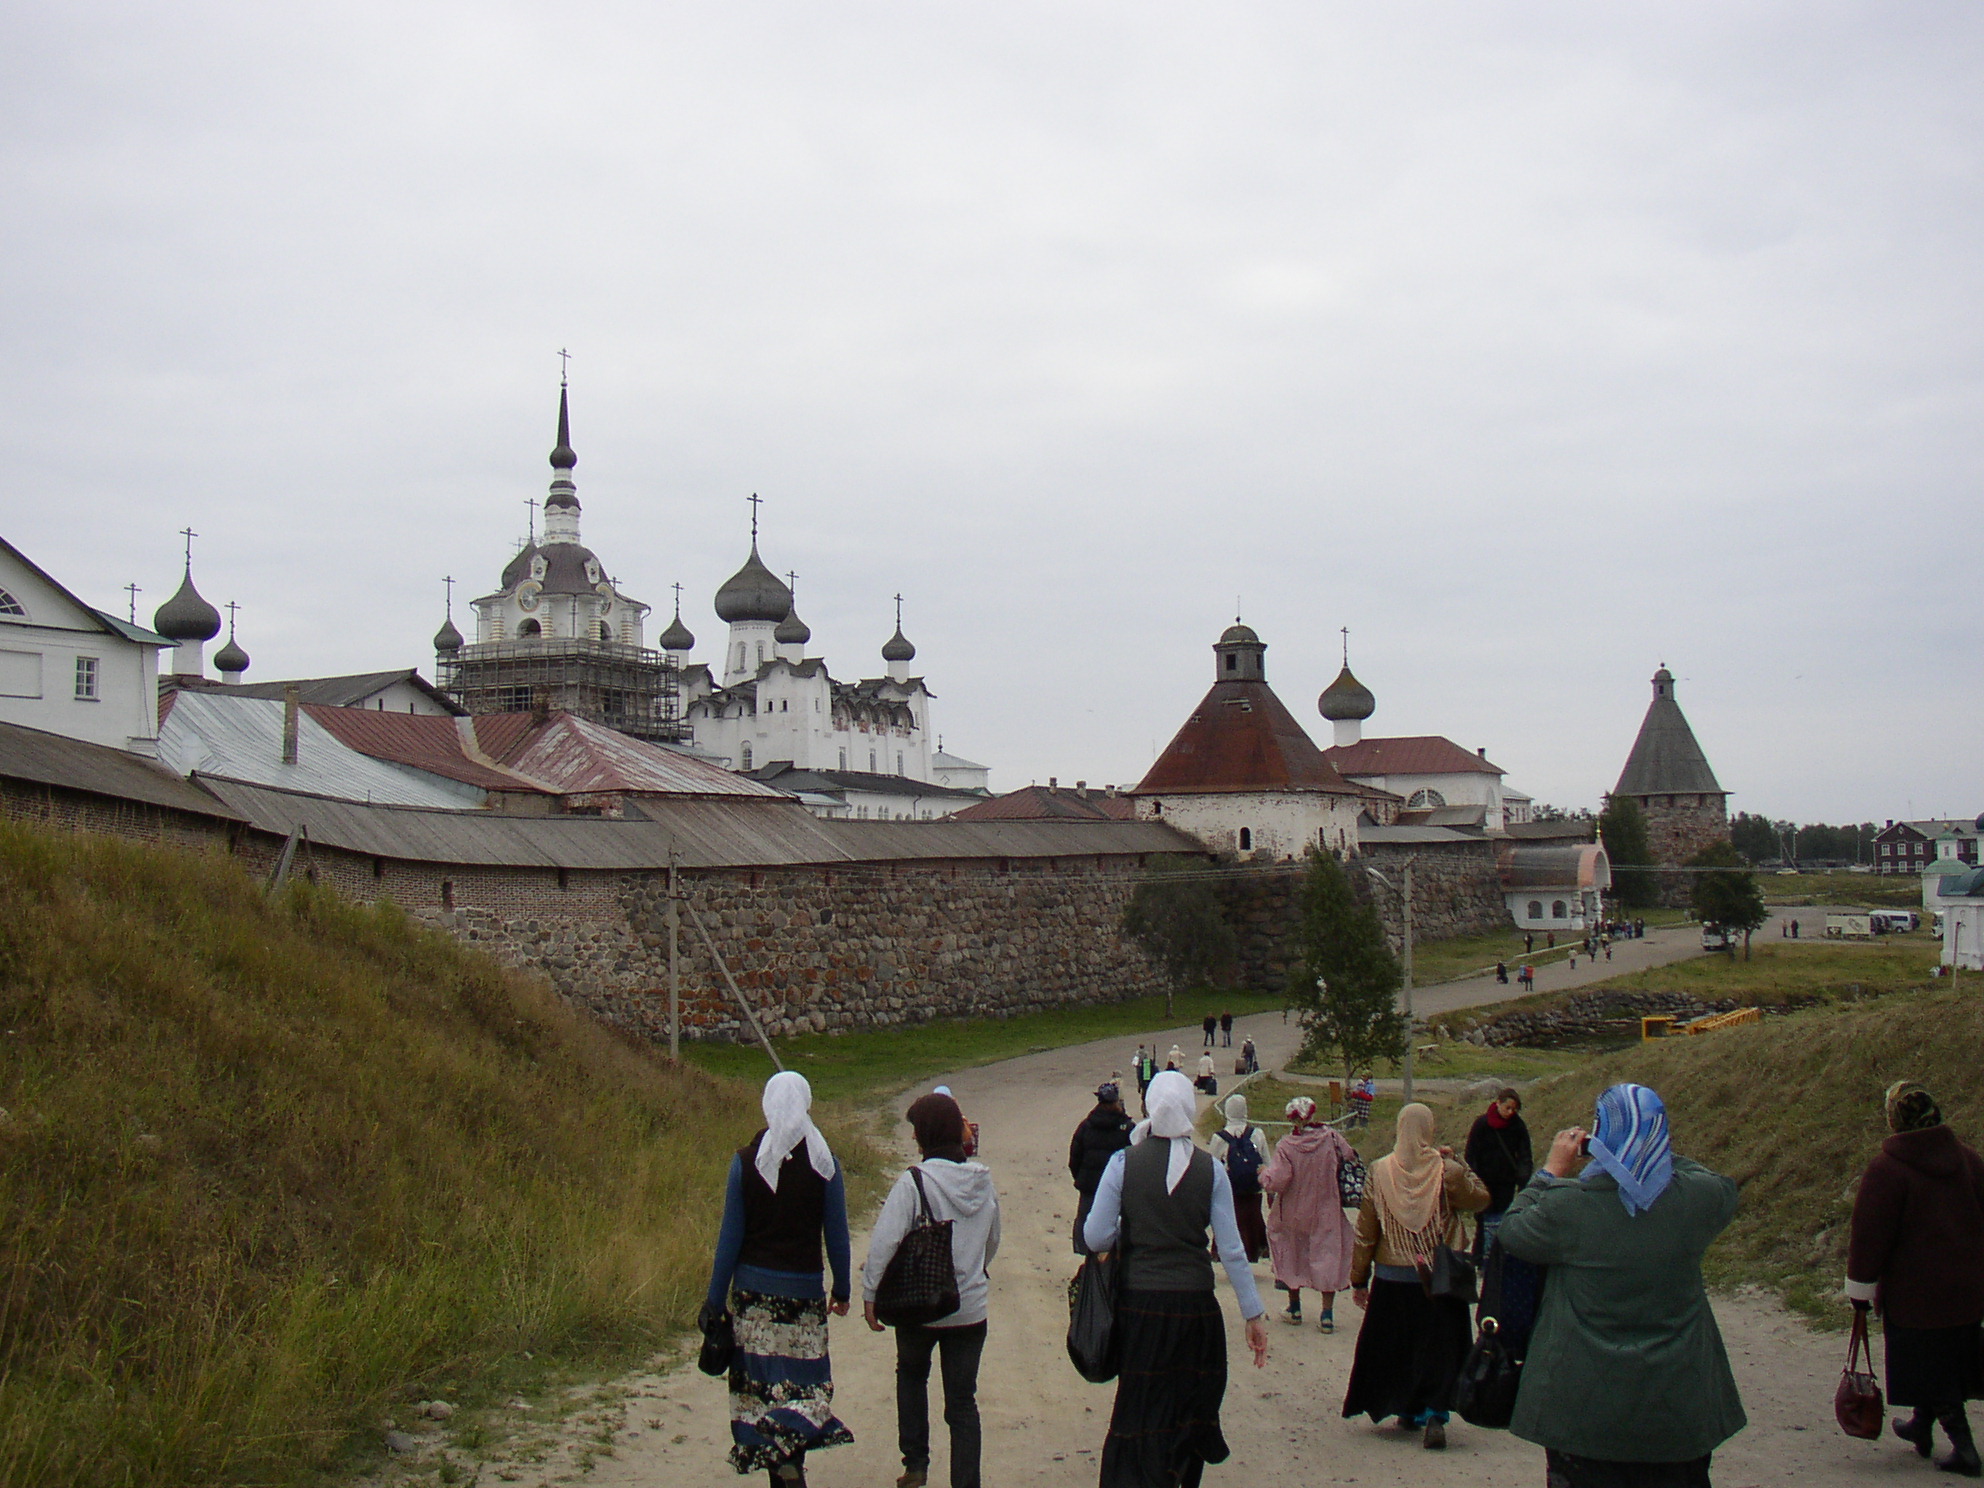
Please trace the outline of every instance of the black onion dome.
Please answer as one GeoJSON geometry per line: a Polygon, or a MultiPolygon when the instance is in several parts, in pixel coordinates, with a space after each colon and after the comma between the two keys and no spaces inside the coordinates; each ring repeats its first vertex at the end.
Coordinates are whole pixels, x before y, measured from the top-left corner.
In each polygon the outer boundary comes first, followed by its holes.
{"type": "Polygon", "coordinates": [[[882,649],[882,658],[888,662],[906,662],[914,659],[917,653],[915,647],[906,638],[899,627],[882,649]]]}
{"type": "Polygon", "coordinates": [[[1250,627],[1237,621],[1222,633],[1219,644],[1260,644],[1259,635],[1250,627]]]}
{"type": "Polygon", "coordinates": [[[433,649],[438,653],[448,653],[458,651],[464,643],[464,638],[450,618],[444,621],[444,625],[433,637],[433,649]]]}
{"type": "Polygon", "coordinates": [[[774,631],[774,642],[783,645],[803,645],[809,642],[812,634],[809,627],[798,617],[795,610],[790,610],[774,631]]]}
{"type": "Polygon", "coordinates": [[[568,471],[576,467],[577,457],[570,443],[567,392],[561,387],[557,436],[557,442],[548,460],[555,470],[568,471]]]}
{"type": "Polygon", "coordinates": [[[156,633],[176,642],[210,640],[220,632],[221,620],[219,612],[200,595],[191,580],[189,567],[177,592],[155,611],[153,629],[156,633]]]}
{"type": "Polygon", "coordinates": [[[231,635],[229,640],[213,658],[215,669],[223,673],[241,673],[248,669],[251,659],[235,638],[231,635]]]}
{"type": "Polygon", "coordinates": [[[1375,712],[1375,696],[1357,680],[1346,665],[1337,678],[1318,698],[1318,709],[1322,716],[1332,722],[1368,719],[1375,712]]]}
{"type": "Polygon", "coordinates": [[[693,649],[695,642],[695,637],[677,614],[659,638],[659,644],[662,649],[674,652],[687,652],[693,649]]]}
{"type": "Polygon", "coordinates": [[[714,608],[719,618],[727,623],[747,621],[780,622],[793,610],[793,597],[788,587],[762,563],[754,540],[749,557],[743,567],[720,587],[716,594],[714,608]]]}

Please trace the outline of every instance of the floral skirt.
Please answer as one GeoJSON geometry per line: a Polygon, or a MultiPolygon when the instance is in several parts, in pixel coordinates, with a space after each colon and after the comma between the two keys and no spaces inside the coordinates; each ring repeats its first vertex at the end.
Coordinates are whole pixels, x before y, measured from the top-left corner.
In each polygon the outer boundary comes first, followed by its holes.
{"type": "Polygon", "coordinates": [[[731,1299],[737,1349],[728,1378],[733,1444],[728,1457],[739,1475],[768,1470],[807,1451],[852,1442],[852,1434],[834,1415],[825,1300],[792,1298],[735,1290],[731,1299]]]}

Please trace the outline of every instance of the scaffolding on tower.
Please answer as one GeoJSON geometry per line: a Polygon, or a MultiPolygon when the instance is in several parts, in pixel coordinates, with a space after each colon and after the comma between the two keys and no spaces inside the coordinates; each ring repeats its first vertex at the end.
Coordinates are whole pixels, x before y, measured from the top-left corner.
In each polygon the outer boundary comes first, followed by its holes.
{"type": "Polygon", "coordinates": [[[687,742],[691,730],[682,715],[679,659],[667,652],[586,637],[536,637],[463,645],[457,652],[437,654],[437,685],[471,715],[542,710],[568,712],[649,742],[687,742]]]}

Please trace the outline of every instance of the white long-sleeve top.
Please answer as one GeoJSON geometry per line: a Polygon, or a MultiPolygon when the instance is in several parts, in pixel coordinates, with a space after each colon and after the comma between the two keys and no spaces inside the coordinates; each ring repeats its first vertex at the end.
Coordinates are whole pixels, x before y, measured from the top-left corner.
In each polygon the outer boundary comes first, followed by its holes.
{"type": "MultiPolygon", "coordinates": [[[[952,1220],[952,1259],[960,1300],[957,1311],[926,1326],[939,1328],[971,1325],[986,1320],[989,1289],[988,1264],[997,1251],[1001,1232],[998,1198],[989,1169],[977,1162],[956,1163],[940,1158],[926,1158],[919,1165],[933,1220],[952,1220]]],[[[876,1222],[862,1274],[864,1301],[873,1302],[883,1274],[903,1239],[920,1218],[917,1189],[910,1170],[905,1170],[893,1187],[876,1222]]]]}
{"type": "MultiPolygon", "coordinates": [[[[1230,1181],[1223,1163],[1212,1164],[1213,1189],[1209,1216],[1215,1247],[1233,1289],[1244,1319],[1251,1320],[1265,1313],[1238,1229],[1230,1181]]],[[[1092,1252],[1113,1250],[1119,1235],[1125,1152],[1119,1151],[1110,1158],[1084,1226],[1084,1239],[1092,1252]]]]}

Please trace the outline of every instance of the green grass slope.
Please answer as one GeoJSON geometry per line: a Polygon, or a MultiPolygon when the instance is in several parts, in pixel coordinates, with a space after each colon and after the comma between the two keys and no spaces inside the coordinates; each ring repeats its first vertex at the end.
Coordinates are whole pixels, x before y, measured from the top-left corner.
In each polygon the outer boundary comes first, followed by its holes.
{"type": "Polygon", "coordinates": [[[0,1484],[116,1486],[291,1481],[340,1456],[354,1427],[410,1383],[446,1370],[468,1378],[524,1351],[639,1349],[691,1319],[707,1265],[724,1163],[757,1122],[750,1088],[671,1068],[567,1010],[545,990],[384,909],[366,910],[300,885],[274,905],[228,861],[0,825],[0,1484]]]}
{"type": "Polygon", "coordinates": [[[1954,991],[1904,993],[1856,1005],[1832,1005],[1719,1033],[1643,1044],[1599,1058],[1532,1088],[1524,1111],[1541,1155],[1553,1132],[1574,1124],[1589,1126],[1598,1092],[1626,1079],[1653,1086],[1669,1107],[1675,1150],[1737,1179],[1743,1188],[1739,1214],[1710,1255],[1710,1278],[1724,1284],[1753,1282],[1781,1290],[1793,1305],[1814,1316],[1844,1315],[1839,1298],[1851,1205],[1860,1174],[1887,1133],[1881,1104],[1885,1087],[1897,1078],[1919,1079],[1936,1095],[1948,1122],[1964,1141],[1984,1146],[1984,996],[1973,982],[1954,991]]]}

